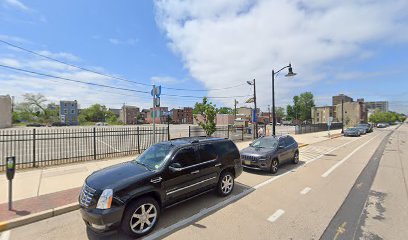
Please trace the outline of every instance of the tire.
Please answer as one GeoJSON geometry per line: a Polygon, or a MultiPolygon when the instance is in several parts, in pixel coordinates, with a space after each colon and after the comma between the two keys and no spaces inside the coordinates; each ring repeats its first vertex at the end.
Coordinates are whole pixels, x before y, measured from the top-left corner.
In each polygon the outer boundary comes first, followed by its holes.
{"type": "Polygon", "coordinates": [[[159,219],[160,213],[160,208],[156,200],[150,197],[143,197],[138,199],[133,202],[126,208],[124,216],[122,220],[121,227],[122,231],[133,238],[138,238],[146,235],[150,233],[155,227],[159,219]],[[150,225],[147,224],[150,222],[150,225]]]}
{"type": "Polygon", "coordinates": [[[279,167],[279,163],[278,159],[274,158],[276,159],[272,159],[271,164],[270,173],[275,174],[278,172],[279,167]]]}
{"type": "Polygon", "coordinates": [[[297,150],[294,154],[294,156],[292,160],[293,165],[294,164],[298,164],[299,162],[299,153],[297,150]]]}
{"type": "Polygon", "coordinates": [[[224,197],[230,195],[235,185],[234,176],[230,171],[224,171],[220,176],[217,186],[217,194],[222,197],[224,197]]]}

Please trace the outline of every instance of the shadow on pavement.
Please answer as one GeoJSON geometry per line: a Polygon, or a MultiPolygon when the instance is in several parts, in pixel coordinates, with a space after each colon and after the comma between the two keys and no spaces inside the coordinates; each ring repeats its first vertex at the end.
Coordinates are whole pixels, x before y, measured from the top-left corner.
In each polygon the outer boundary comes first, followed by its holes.
{"type": "Polygon", "coordinates": [[[269,171],[264,170],[260,170],[245,168],[244,166],[244,171],[248,173],[253,174],[264,176],[272,176],[270,177],[277,176],[283,174],[288,171],[292,171],[297,168],[304,165],[307,162],[303,161],[299,161],[299,163],[298,164],[294,164],[289,162],[281,164],[277,173],[275,174],[270,173],[269,171]],[[285,170],[287,171],[282,171],[285,170]]]}
{"type": "MultiPolygon", "coordinates": [[[[233,192],[227,197],[219,197],[214,191],[210,191],[200,196],[170,208],[162,210],[158,224],[152,234],[160,230],[168,227],[201,212],[218,204],[222,205],[213,211],[189,222],[184,225],[161,236],[158,237],[161,239],[189,225],[202,229],[208,228],[204,225],[197,223],[199,220],[218,211],[245,196],[244,192],[252,189],[249,186],[236,182],[233,192]],[[221,202],[227,201],[232,198],[241,194],[241,197],[223,206],[221,202]]],[[[94,240],[123,239],[132,239],[120,231],[116,231],[102,235],[94,233],[93,231],[87,228],[87,235],[89,239],[94,240]]]]}

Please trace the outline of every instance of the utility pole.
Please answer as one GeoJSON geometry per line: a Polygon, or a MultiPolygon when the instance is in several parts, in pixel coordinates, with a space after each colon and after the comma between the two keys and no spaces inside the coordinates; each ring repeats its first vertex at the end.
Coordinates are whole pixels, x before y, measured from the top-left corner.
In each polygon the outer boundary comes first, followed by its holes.
{"type": "Polygon", "coordinates": [[[155,132],[156,134],[155,124],[156,110],[155,112],[156,98],[155,90],[156,92],[156,87],[157,86],[153,85],[153,91],[152,89],[153,95],[152,93],[153,97],[153,106],[152,110],[153,124],[153,143],[156,143],[155,132]]]}
{"type": "Polygon", "coordinates": [[[255,122],[255,138],[258,138],[258,127],[257,120],[258,122],[257,115],[257,105],[256,100],[257,102],[256,97],[256,81],[254,78],[253,82],[254,86],[254,97],[255,113],[255,120],[254,118],[255,122]]]}
{"type": "Polygon", "coordinates": [[[342,113],[342,132],[340,133],[344,133],[344,100],[342,97],[342,111],[341,109],[342,113]]]}
{"type": "Polygon", "coordinates": [[[268,105],[268,111],[269,115],[268,113],[269,119],[269,123],[271,123],[271,116],[270,105],[268,105]]]}
{"type": "Polygon", "coordinates": [[[238,102],[235,98],[234,101],[234,121],[235,121],[237,117],[236,116],[237,113],[236,106],[238,102]]]}

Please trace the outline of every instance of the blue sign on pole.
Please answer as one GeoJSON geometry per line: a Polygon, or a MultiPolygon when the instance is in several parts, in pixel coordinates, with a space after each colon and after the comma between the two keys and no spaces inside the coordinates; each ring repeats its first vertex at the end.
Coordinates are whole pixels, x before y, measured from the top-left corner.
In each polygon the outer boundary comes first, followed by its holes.
{"type": "Polygon", "coordinates": [[[155,97],[159,97],[161,94],[161,86],[157,86],[151,90],[151,96],[155,97]]]}
{"type": "Polygon", "coordinates": [[[253,111],[252,109],[252,122],[257,122],[257,116],[255,108],[253,111]]]}

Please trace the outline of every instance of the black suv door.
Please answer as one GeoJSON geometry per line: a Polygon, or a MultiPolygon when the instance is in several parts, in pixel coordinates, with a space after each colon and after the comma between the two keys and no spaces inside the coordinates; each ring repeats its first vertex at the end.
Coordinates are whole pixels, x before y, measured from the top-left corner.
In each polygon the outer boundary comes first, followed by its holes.
{"type": "Polygon", "coordinates": [[[174,162],[180,165],[176,168],[172,167],[168,167],[166,176],[163,182],[163,187],[165,191],[166,197],[165,195],[166,200],[171,202],[178,199],[183,198],[195,191],[199,189],[205,181],[201,180],[202,165],[200,165],[195,146],[188,146],[190,147],[185,147],[177,151],[174,156],[170,163],[170,166],[174,166],[174,162]]]}
{"type": "Polygon", "coordinates": [[[204,143],[206,142],[199,144],[198,151],[199,159],[201,167],[200,172],[200,180],[202,181],[206,181],[202,185],[202,187],[206,187],[210,185],[216,184],[218,181],[218,177],[220,169],[221,164],[219,159],[218,158],[216,149],[214,145],[215,143],[204,143]]]}

